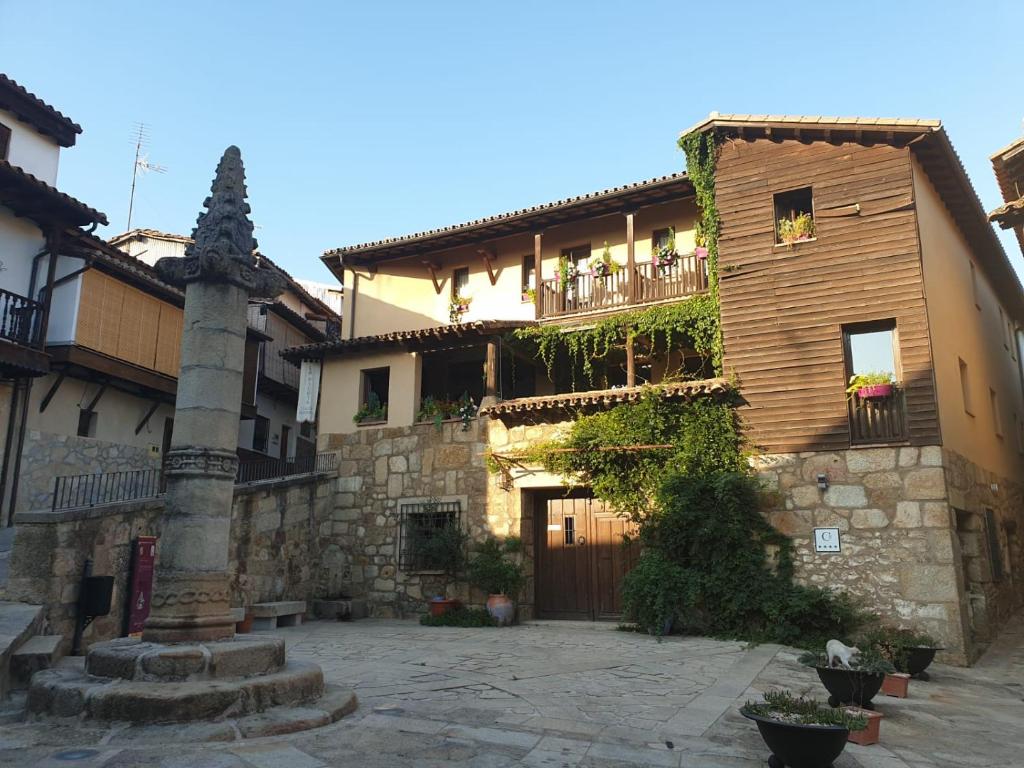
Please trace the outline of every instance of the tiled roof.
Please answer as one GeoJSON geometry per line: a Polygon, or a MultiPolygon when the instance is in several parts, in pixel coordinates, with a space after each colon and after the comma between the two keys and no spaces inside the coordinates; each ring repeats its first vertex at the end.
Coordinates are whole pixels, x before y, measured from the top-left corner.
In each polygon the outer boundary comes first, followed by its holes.
{"type": "Polygon", "coordinates": [[[422,246],[426,249],[448,247],[443,243],[434,242],[469,233],[485,238],[487,230],[494,230],[501,225],[506,225],[503,231],[495,231],[494,236],[503,236],[516,233],[510,225],[522,222],[532,222],[538,218],[606,202],[613,203],[623,197],[642,196],[646,193],[657,192],[666,187],[675,188],[689,184],[686,173],[674,173],[659,177],[563,199],[431,230],[328,250],[324,255],[325,261],[354,256],[365,256],[376,255],[386,257],[387,252],[399,246],[422,246]]]}
{"type": "Polygon", "coordinates": [[[459,345],[527,326],[535,325],[534,321],[516,321],[489,320],[451,324],[421,329],[409,330],[304,345],[281,350],[281,356],[296,363],[304,359],[318,359],[334,354],[369,350],[384,347],[415,345],[419,348],[435,345],[441,347],[451,346],[453,342],[459,345]]]}
{"type": "Polygon", "coordinates": [[[850,116],[846,117],[830,116],[749,114],[731,114],[711,112],[708,117],[682,132],[681,135],[702,131],[714,125],[745,124],[777,124],[795,127],[804,126],[815,126],[825,128],[837,128],[847,127],[868,130],[905,129],[941,129],[941,121],[934,119],[870,117],[850,116]]]}
{"type": "Polygon", "coordinates": [[[155,269],[144,262],[122,251],[100,238],[79,230],[73,230],[66,233],[65,250],[77,254],[88,256],[107,268],[149,288],[180,305],[184,303],[184,292],[175,286],[161,280],[155,269]]]}
{"type": "Polygon", "coordinates": [[[998,223],[1001,228],[1005,229],[1024,224],[1024,197],[1007,203],[992,211],[988,217],[990,221],[998,223]]]}
{"type": "Polygon", "coordinates": [[[32,125],[41,132],[57,140],[62,146],[69,147],[74,145],[76,135],[82,133],[82,128],[60,112],[5,74],[0,73],[0,107],[15,114],[18,118],[32,125]]]}
{"type": "MultiPolygon", "coordinates": [[[[621,403],[634,402],[642,398],[652,387],[640,386],[510,399],[480,408],[480,414],[496,418],[506,415],[523,415],[550,411],[607,409],[621,403]]],[[[724,395],[733,389],[725,377],[703,380],[683,381],[660,385],[655,388],[665,398],[690,398],[700,396],[724,395]]]]}
{"type": "Polygon", "coordinates": [[[104,214],[53,187],[9,162],[0,159],[0,203],[8,207],[18,215],[24,216],[38,222],[57,222],[75,226],[82,226],[96,223],[107,224],[108,220],[104,214]]]}
{"type": "Polygon", "coordinates": [[[154,229],[140,228],[135,228],[126,232],[113,236],[107,240],[113,245],[117,245],[124,241],[132,239],[134,237],[146,237],[184,243],[192,243],[192,238],[182,235],[162,232],[154,229]]]}

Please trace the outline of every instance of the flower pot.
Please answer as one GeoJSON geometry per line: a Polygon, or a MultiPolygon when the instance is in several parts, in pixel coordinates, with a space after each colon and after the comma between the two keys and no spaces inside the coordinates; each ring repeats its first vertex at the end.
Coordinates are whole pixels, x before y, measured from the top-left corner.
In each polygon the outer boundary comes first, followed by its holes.
{"type": "Polygon", "coordinates": [[[705,247],[699,246],[694,249],[694,255],[699,259],[703,259],[707,258],[708,254],[708,249],[705,247]]]}
{"type": "Polygon", "coordinates": [[[893,384],[875,384],[861,387],[857,390],[857,395],[859,399],[883,399],[892,396],[893,392],[893,384]]]}
{"type": "Polygon", "coordinates": [[[434,617],[439,617],[454,609],[458,605],[458,601],[454,599],[443,599],[433,598],[429,603],[429,607],[430,615],[434,617]]]}
{"type": "Polygon", "coordinates": [[[907,652],[905,664],[896,664],[898,670],[923,680],[927,680],[928,676],[924,670],[933,662],[936,652],[942,648],[917,647],[907,649],[907,652]]]}
{"type": "Polygon", "coordinates": [[[236,633],[241,634],[247,634],[252,632],[254,617],[251,611],[247,609],[243,620],[236,622],[235,629],[236,633]]]}
{"type": "Polygon", "coordinates": [[[858,670],[817,666],[816,669],[821,681],[830,694],[828,701],[830,706],[836,707],[842,704],[853,704],[868,709],[872,708],[871,701],[881,688],[885,675],[865,672],[858,670]]]}
{"type": "Polygon", "coordinates": [[[886,674],[880,691],[885,695],[900,698],[906,698],[908,694],[910,675],[905,673],[895,672],[897,673],[886,674]]]}
{"type": "Polygon", "coordinates": [[[507,595],[501,594],[490,594],[485,605],[488,612],[499,624],[503,626],[511,624],[514,618],[515,612],[515,604],[507,595]]]}
{"type": "Polygon", "coordinates": [[[880,722],[883,716],[881,713],[863,709],[858,707],[844,707],[845,710],[854,715],[862,715],[866,717],[868,721],[867,726],[863,729],[855,731],[849,730],[848,741],[863,746],[875,744],[879,742],[880,728],[880,722]]]}
{"type": "Polygon", "coordinates": [[[770,768],[826,768],[832,764],[844,750],[850,732],[847,728],[840,726],[805,725],[784,722],[742,711],[743,716],[755,722],[762,738],[772,754],[767,761],[770,768]]]}

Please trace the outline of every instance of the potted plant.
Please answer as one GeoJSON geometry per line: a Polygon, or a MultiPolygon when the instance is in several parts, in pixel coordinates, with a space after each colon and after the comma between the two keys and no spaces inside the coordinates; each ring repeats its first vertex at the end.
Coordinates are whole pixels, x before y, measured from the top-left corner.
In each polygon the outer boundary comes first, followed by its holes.
{"type": "Polygon", "coordinates": [[[678,260],[679,256],[676,249],[675,234],[674,228],[672,228],[665,243],[652,249],[652,262],[654,266],[664,273],[668,271],[678,260]]]}
{"type": "Polygon", "coordinates": [[[387,420],[387,405],[381,403],[377,394],[371,391],[368,396],[366,402],[358,409],[353,417],[353,421],[358,424],[369,423],[379,423],[387,420]]]}
{"type": "Polygon", "coordinates": [[[885,659],[874,648],[866,647],[852,658],[848,666],[831,666],[826,655],[809,652],[802,655],[798,661],[804,664],[815,668],[821,681],[829,692],[828,704],[836,708],[842,704],[853,704],[866,709],[872,709],[871,701],[881,688],[886,674],[895,671],[893,665],[885,659]]]}
{"type": "Polygon", "coordinates": [[[430,616],[439,617],[444,615],[449,612],[457,609],[459,605],[459,601],[455,599],[446,597],[442,595],[432,597],[428,604],[430,616]]]}
{"type": "Polygon", "coordinates": [[[473,401],[468,392],[464,392],[454,408],[455,415],[462,421],[462,431],[468,431],[470,427],[470,423],[477,413],[478,407],[473,401]]]}
{"type": "Polygon", "coordinates": [[[778,234],[780,242],[789,245],[814,238],[815,232],[814,222],[810,213],[804,212],[789,218],[778,219],[778,234]]]}
{"type": "Polygon", "coordinates": [[[521,295],[521,301],[525,303],[536,303],[536,289],[531,287],[525,290],[521,295]]]}
{"type": "Polygon", "coordinates": [[[604,243],[604,249],[601,255],[590,260],[588,266],[593,277],[598,278],[604,278],[616,273],[621,269],[621,265],[612,259],[610,248],[606,240],[604,243]]]}
{"type": "Polygon", "coordinates": [[[562,292],[575,291],[580,271],[575,263],[570,261],[567,256],[560,256],[558,264],[558,270],[556,276],[556,282],[560,285],[562,292]]]}
{"type": "Polygon", "coordinates": [[[859,399],[883,399],[889,397],[893,394],[895,383],[892,372],[868,372],[851,375],[846,392],[851,398],[855,393],[859,399]]]}
{"type": "Polygon", "coordinates": [[[469,311],[472,298],[467,296],[456,295],[451,298],[449,305],[449,318],[450,322],[455,323],[460,322],[463,315],[469,311]]]}
{"type": "Polygon", "coordinates": [[[895,667],[895,671],[925,680],[929,679],[926,670],[934,659],[936,652],[943,649],[930,635],[908,629],[879,626],[863,634],[857,643],[862,646],[874,648],[895,667]]]}
{"type": "Polygon", "coordinates": [[[844,749],[851,731],[861,730],[868,724],[865,717],[842,710],[823,707],[813,699],[797,698],[785,690],[765,692],[761,702],[748,702],[739,710],[743,716],[755,722],[762,737],[771,753],[767,764],[772,768],[825,768],[832,765],[844,749]]]}
{"type": "Polygon", "coordinates": [[[468,563],[467,572],[470,583],[488,594],[486,605],[488,611],[495,620],[503,625],[512,623],[515,615],[515,605],[512,597],[518,594],[524,579],[522,566],[513,558],[521,549],[520,539],[513,537],[508,537],[503,541],[493,538],[489,538],[478,546],[475,555],[468,563]]]}

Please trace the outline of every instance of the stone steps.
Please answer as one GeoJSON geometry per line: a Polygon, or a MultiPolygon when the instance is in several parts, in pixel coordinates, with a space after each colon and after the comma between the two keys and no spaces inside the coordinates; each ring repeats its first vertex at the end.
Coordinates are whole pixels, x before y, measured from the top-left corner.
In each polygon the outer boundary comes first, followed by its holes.
{"type": "Polygon", "coordinates": [[[36,635],[23,643],[11,656],[10,669],[13,686],[17,688],[24,688],[29,685],[32,675],[39,671],[51,668],[61,657],[60,649],[63,639],[62,635],[36,635]]]}
{"type": "Polygon", "coordinates": [[[0,602],[0,700],[6,697],[8,693],[15,685],[11,669],[13,656],[29,639],[40,631],[43,623],[43,610],[41,606],[12,602],[0,602]]]}

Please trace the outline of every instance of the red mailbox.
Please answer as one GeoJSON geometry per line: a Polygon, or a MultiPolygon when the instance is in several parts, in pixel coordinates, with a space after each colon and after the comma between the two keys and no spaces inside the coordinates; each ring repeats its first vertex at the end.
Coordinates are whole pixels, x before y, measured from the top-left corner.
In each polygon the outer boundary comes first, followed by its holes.
{"type": "Polygon", "coordinates": [[[130,577],[130,589],[128,595],[127,625],[126,630],[127,636],[137,636],[142,632],[145,621],[149,615],[152,596],[157,536],[138,536],[135,542],[130,577]]]}

